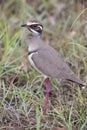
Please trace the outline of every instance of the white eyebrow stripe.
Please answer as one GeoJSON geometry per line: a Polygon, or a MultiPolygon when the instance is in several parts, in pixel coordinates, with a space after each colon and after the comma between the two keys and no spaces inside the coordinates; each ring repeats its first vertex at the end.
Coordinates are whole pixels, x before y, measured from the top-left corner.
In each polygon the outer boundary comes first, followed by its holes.
{"type": "Polygon", "coordinates": [[[33,25],[37,24],[38,25],[40,23],[34,22],[28,22],[27,25],[33,25]]]}

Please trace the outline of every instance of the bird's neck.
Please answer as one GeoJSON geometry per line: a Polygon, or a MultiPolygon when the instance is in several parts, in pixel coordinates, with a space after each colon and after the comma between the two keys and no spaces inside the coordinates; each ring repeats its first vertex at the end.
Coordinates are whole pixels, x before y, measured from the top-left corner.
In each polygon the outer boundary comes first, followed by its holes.
{"type": "Polygon", "coordinates": [[[32,51],[33,49],[33,51],[38,49],[39,47],[40,49],[40,45],[41,47],[43,43],[42,40],[42,35],[36,35],[38,36],[34,35],[33,35],[30,40],[29,45],[29,49],[27,50],[32,51]]]}
{"type": "Polygon", "coordinates": [[[36,37],[34,38],[40,37],[41,39],[42,36],[43,35],[38,33],[36,34],[37,33],[32,33],[32,37],[36,37]]]}

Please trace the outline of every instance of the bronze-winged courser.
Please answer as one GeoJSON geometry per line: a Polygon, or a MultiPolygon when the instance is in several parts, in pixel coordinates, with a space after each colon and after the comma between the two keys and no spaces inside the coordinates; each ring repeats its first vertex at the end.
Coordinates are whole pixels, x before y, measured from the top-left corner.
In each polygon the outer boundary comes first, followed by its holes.
{"type": "Polygon", "coordinates": [[[45,43],[45,42],[42,38],[43,25],[39,22],[34,20],[34,21],[29,22],[26,24],[21,25],[21,27],[26,27],[32,34],[32,38],[27,40],[28,43],[29,41],[28,54],[28,58],[32,66],[43,75],[45,80],[46,94],[44,109],[43,113],[45,116],[47,107],[49,97],[50,89],[50,82],[49,77],[65,80],[68,80],[76,83],[80,85],[84,86],[84,84],[70,68],[61,56],[60,53],[53,48],[49,45],[45,43]]]}

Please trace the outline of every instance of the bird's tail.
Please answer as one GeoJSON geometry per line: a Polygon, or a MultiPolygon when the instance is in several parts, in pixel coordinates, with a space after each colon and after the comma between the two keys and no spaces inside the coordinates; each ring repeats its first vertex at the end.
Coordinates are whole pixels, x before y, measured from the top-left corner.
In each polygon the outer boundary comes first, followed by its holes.
{"type": "Polygon", "coordinates": [[[83,88],[85,88],[87,85],[85,85],[83,81],[79,79],[76,75],[71,75],[73,76],[69,79],[66,80],[68,80],[76,83],[83,88]]]}

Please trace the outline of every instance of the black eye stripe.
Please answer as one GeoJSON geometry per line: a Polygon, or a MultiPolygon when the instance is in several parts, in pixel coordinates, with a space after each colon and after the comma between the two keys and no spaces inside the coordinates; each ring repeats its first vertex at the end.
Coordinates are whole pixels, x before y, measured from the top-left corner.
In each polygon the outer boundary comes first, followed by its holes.
{"type": "Polygon", "coordinates": [[[38,26],[36,25],[30,25],[31,28],[36,28],[38,26]]]}
{"type": "Polygon", "coordinates": [[[41,31],[40,25],[42,28],[42,25],[36,24],[32,25],[30,25],[31,28],[36,30],[36,28],[40,29],[41,31]]]}

